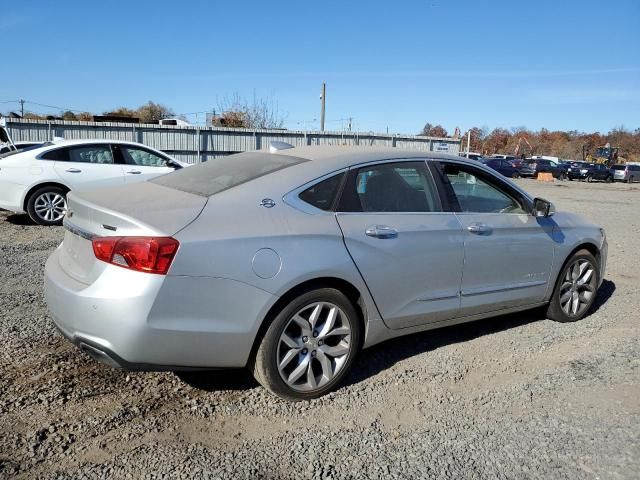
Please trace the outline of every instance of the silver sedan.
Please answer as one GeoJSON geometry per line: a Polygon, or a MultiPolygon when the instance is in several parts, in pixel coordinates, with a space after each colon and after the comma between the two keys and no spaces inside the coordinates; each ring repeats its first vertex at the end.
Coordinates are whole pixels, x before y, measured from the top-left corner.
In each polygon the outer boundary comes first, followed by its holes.
{"type": "Polygon", "coordinates": [[[555,213],[552,203],[529,195],[512,182],[476,162],[437,153],[354,147],[313,147],[291,148],[278,144],[268,151],[237,154],[134,185],[69,194],[65,239],[46,264],[46,298],[52,318],[62,333],[91,356],[115,367],[144,370],[168,370],[248,367],[262,385],[279,396],[293,400],[316,398],[330,391],[346,376],[358,351],[390,338],[546,305],[547,317],[562,322],[580,320],[591,308],[605,271],[607,243],[603,229],[572,213],[555,213]]]}

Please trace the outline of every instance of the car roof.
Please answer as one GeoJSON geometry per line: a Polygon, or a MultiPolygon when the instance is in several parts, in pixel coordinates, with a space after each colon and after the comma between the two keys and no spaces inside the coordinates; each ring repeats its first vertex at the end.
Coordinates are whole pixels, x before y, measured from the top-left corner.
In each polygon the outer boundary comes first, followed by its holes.
{"type": "Polygon", "coordinates": [[[121,144],[142,145],[142,144],[136,142],[119,140],[113,139],[61,139],[59,140],[54,140],[52,146],[63,146],[91,144],[100,144],[117,143],[121,144]]]}
{"type": "Polygon", "coordinates": [[[309,161],[309,167],[319,166],[324,170],[338,170],[362,163],[396,159],[422,159],[426,158],[431,159],[453,160],[459,162],[467,163],[471,165],[477,165],[477,162],[468,160],[455,154],[446,154],[438,152],[422,151],[389,147],[347,146],[305,146],[281,150],[271,155],[282,155],[300,158],[309,161]]]}

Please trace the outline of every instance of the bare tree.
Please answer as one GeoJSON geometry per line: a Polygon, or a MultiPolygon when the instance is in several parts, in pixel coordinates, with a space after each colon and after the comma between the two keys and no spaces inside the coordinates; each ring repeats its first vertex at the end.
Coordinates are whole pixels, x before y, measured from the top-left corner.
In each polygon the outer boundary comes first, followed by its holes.
{"type": "Polygon", "coordinates": [[[218,102],[218,108],[222,113],[214,122],[224,126],[235,128],[259,128],[266,129],[283,128],[284,122],[284,118],[279,110],[278,105],[272,98],[267,99],[259,98],[254,94],[252,102],[247,101],[247,99],[239,96],[236,92],[232,97],[225,97],[222,101],[218,102]]]}

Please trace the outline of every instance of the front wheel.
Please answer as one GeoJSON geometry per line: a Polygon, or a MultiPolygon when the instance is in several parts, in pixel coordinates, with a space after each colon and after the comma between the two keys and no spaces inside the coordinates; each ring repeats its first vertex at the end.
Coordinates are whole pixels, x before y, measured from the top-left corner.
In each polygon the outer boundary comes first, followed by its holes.
{"type": "Polygon", "coordinates": [[[611,183],[613,182],[613,178],[611,176],[607,176],[605,180],[606,183],[611,183]]]}
{"type": "Polygon", "coordinates": [[[578,250],[566,263],[559,276],[547,310],[547,317],[559,322],[572,322],[582,319],[587,313],[593,304],[599,283],[600,274],[595,257],[588,250],[578,250]]]}
{"type": "Polygon", "coordinates": [[[29,198],[27,202],[27,212],[29,216],[36,224],[46,226],[61,225],[67,209],[66,191],[60,187],[52,186],[45,186],[35,191],[29,198]]]}
{"type": "Polygon", "coordinates": [[[256,380],[271,392],[285,399],[294,401],[314,399],[323,396],[334,388],[348,372],[360,346],[361,330],[360,322],[354,306],[340,291],[330,288],[321,288],[306,293],[293,300],[280,311],[268,328],[258,348],[253,364],[253,372],[256,380]]]}
{"type": "Polygon", "coordinates": [[[589,175],[586,177],[586,181],[589,183],[591,183],[593,179],[591,175],[589,175]]]}

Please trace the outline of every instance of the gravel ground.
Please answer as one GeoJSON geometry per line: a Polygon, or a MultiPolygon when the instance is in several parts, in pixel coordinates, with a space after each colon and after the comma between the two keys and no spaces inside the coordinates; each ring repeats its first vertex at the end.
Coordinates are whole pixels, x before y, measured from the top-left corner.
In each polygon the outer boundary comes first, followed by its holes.
{"type": "Polygon", "coordinates": [[[62,239],[62,229],[32,226],[25,217],[0,212],[0,442],[0,478],[374,478],[638,478],[640,474],[640,313],[638,261],[640,254],[640,186],[563,182],[547,184],[523,180],[526,189],[555,202],[557,207],[582,213],[607,228],[609,243],[609,267],[593,313],[581,322],[561,325],[545,319],[540,311],[515,314],[398,339],[373,348],[361,354],[345,386],[327,397],[307,403],[289,404],[268,394],[243,371],[181,378],[169,373],[128,373],[97,364],[59,336],[48,318],[42,292],[42,271],[46,257],[62,239]]]}

